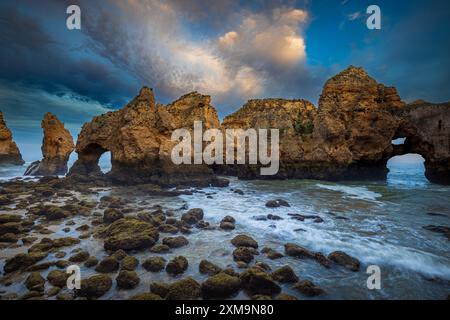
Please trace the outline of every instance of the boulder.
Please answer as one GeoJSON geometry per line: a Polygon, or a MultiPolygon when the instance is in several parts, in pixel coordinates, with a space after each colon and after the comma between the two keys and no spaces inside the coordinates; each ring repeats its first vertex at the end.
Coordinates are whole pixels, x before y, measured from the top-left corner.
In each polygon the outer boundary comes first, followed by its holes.
{"type": "Polygon", "coordinates": [[[199,283],[190,277],[177,281],[169,286],[168,291],[166,297],[167,300],[194,300],[198,299],[201,295],[201,287],[199,283]]]}
{"type": "Polygon", "coordinates": [[[276,281],[280,282],[281,283],[294,283],[298,281],[299,280],[297,276],[290,266],[286,265],[278,269],[271,273],[271,277],[276,281]]]}
{"type": "Polygon", "coordinates": [[[86,251],[80,251],[69,258],[69,261],[72,262],[78,263],[86,261],[90,256],[90,254],[86,251]]]}
{"type": "Polygon", "coordinates": [[[123,213],[120,210],[112,208],[109,208],[105,210],[103,216],[103,222],[106,223],[112,223],[124,217],[123,213]]]}
{"type": "Polygon", "coordinates": [[[187,270],[188,266],[188,261],[185,257],[181,256],[178,256],[169,261],[169,262],[166,266],[166,272],[172,275],[178,275],[183,273],[187,270]]]}
{"type": "Polygon", "coordinates": [[[329,254],[328,259],[336,263],[337,264],[342,266],[352,271],[356,272],[360,270],[360,264],[359,260],[351,256],[350,256],[344,252],[340,251],[336,251],[329,254]]]}
{"type": "Polygon", "coordinates": [[[111,256],[105,258],[99,262],[95,269],[97,272],[104,273],[111,273],[117,271],[119,268],[119,262],[115,257],[111,256]]]}
{"type": "Polygon", "coordinates": [[[140,279],[135,271],[122,270],[117,277],[116,280],[118,288],[123,289],[132,289],[138,286],[140,279]]]}
{"type": "Polygon", "coordinates": [[[221,272],[222,270],[221,268],[211,262],[210,262],[206,260],[202,260],[199,264],[199,271],[201,274],[214,275],[215,275],[221,272]]]}
{"type": "Polygon", "coordinates": [[[164,270],[166,264],[166,260],[165,259],[161,257],[155,256],[156,257],[151,257],[146,259],[143,263],[142,265],[145,270],[152,272],[159,272],[162,270],[164,270]]]}
{"type": "Polygon", "coordinates": [[[165,298],[168,292],[169,292],[169,288],[170,286],[168,284],[160,282],[154,282],[150,284],[150,291],[155,294],[161,296],[159,297],[165,298]]]}
{"type": "Polygon", "coordinates": [[[25,284],[28,290],[32,291],[36,291],[43,292],[44,290],[45,283],[45,279],[43,278],[39,272],[32,272],[27,278],[25,282],[25,284]]]}
{"type": "Polygon", "coordinates": [[[46,253],[41,252],[37,252],[35,253],[31,253],[27,254],[23,253],[20,253],[11,258],[7,259],[4,266],[4,273],[8,273],[19,270],[24,270],[39,261],[45,258],[48,254],[46,253]]]}
{"type": "Polygon", "coordinates": [[[292,288],[307,296],[317,296],[323,294],[325,291],[310,281],[306,280],[304,280],[297,282],[292,288]]]}
{"type": "Polygon", "coordinates": [[[167,237],[162,240],[162,243],[170,248],[179,248],[185,246],[189,244],[189,242],[185,237],[181,236],[176,236],[178,237],[167,237]]]}
{"type": "Polygon", "coordinates": [[[250,263],[254,258],[255,252],[253,248],[245,247],[237,247],[233,252],[233,257],[234,261],[239,262],[250,263]]]}
{"type": "Polygon", "coordinates": [[[112,280],[109,276],[105,275],[95,275],[81,281],[81,286],[80,290],[77,290],[77,295],[88,298],[100,298],[110,290],[112,286],[112,280]]]}
{"type": "Polygon", "coordinates": [[[133,250],[142,250],[150,247],[155,244],[159,237],[158,231],[151,224],[134,218],[129,217],[120,219],[114,222],[108,227],[104,233],[105,238],[104,243],[105,250],[115,251],[121,249],[126,251],[133,250]]]}
{"type": "Polygon", "coordinates": [[[193,208],[195,209],[191,209],[187,212],[182,215],[181,220],[191,225],[198,223],[199,221],[203,219],[204,215],[204,213],[202,209],[198,208],[193,208]]]}
{"type": "Polygon", "coordinates": [[[252,237],[245,235],[236,235],[231,241],[232,244],[236,247],[249,247],[257,249],[258,248],[258,244],[252,237]]]}
{"type": "Polygon", "coordinates": [[[243,272],[240,276],[241,283],[243,288],[252,294],[259,294],[272,296],[281,292],[281,288],[279,287],[271,276],[261,269],[257,267],[252,267],[243,272]]]}
{"type": "Polygon", "coordinates": [[[207,279],[201,286],[202,294],[204,298],[209,299],[221,299],[228,298],[233,295],[240,291],[240,280],[238,277],[232,276],[222,272],[212,276],[207,279]]]}
{"type": "Polygon", "coordinates": [[[121,264],[121,268],[122,270],[133,271],[136,269],[139,264],[139,260],[136,258],[132,256],[127,256],[122,260],[121,264]]]}
{"type": "Polygon", "coordinates": [[[47,275],[47,279],[50,284],[56,287],[63,288],[67,286],[67,281],[70,275],[64,271],[58,270],[53,270],[47,275]]]}

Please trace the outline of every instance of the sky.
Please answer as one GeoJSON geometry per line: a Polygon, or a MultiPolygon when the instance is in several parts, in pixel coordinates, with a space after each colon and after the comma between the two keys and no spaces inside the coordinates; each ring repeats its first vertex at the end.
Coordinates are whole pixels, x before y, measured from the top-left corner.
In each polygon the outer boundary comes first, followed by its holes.
{"type": "Polygon", "coordinates": [[[325,81],[350,65],[363,66],[377,81],[397,88],[402,99],[409,102],[419,99],[435,102],[450,101],[450,2],[446,0],[425,1],[421,0],[297,0],[240,0],[203,1],[197,0],[101,0],[97,1],[57,0],[1,0],[0,5],[0,108],[26,159],[39,151],[42,134],[39,122],[48,110],[57,115],[75,136],[82,125],[96,115],[121,107],[134,97],[144,85],[153,87],[158,102],[166,104],[191,91],[198,91],[209,95],[221,118],[241,107],[248,99],[276,97],[308,99],[316,105],[325,81]],[[66,26],[66,8],[73,3],[81,8],[81,30],[68,30],[66,26]],[[374,3],[381,8],[381,30],[368,30],[366,8],[374,3]]]}

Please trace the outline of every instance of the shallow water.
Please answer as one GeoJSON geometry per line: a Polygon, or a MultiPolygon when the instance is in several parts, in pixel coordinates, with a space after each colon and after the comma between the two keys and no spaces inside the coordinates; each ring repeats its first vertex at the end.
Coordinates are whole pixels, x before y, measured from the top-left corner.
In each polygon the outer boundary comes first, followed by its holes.
{"type": "MultiPolygon", "coordinates": [[[[236,234],[249,234],[257,240],[261,249],[265,245],[284,253],[284,244],[290,242],[327,254],[338,249],[358,258],[362,264],[361,271],[356,273],[337,267],[326,269],[314,261],[287,257],[277,260],[269,260],[262,254],[255,259],[267,263],[273,268],[289,264],[301,278],[311,280],[327,292],[318,299],[444,299],[450,292],[450,242],[442,235],[422,229],[426,225],[450,225],[450,188],[428,183],[423,174],[423,162],[420,158],[410,159],[394,159],[388,164],[391,171],[386,182],[357,182],[335,183],[307,180],[273,181],[242,181],[232,178],[230,188],[208,188],[196,193],[173,198],[155,197],[140,197],[135,199],[137,203],[142,200],[174,209],[177,216],[186,210],[180,208],[186,204],[190,208],[200,207],[204,209],[205,215],[204,219],[216,226],[225,215],[232,215],[237,221],[236,230],[226,232],[219,230],[208,231],[195,229],[188,237],[190,245],[163,256],[168,260],[175,255],[185,255],[191,263],[188,270],[183,276],[190,275],[201,281],[206,278],[198,272],[199,260],[207,259],[223,267],[228,265],[235,266],[231,256],[233,248],[229,240],[236,234]],[[366,269],[370,264],[381,267],[381,290],[368,290],[366,283],[368,276],[366,269]],[[312,220],[298,221],[290,218],[289,213],[320,216],[325,222],[316,224],[312,220]],[[265,207],[266,201],[281,198],[288,201],[291,206],[272,209],[265,207]],[[270,220],[261,221],[261,216],[275,214],[284,219],[276,221],[270,220]],[[232,189],[241,189],[245,195],[235,194],[232,189]]],[[[138,272],[142,279],[139,287],[131,291],[121,291],[111,290],[104,298],[124,298],[136,293],[148,290],[148,285],[154,281],[174,281],[166,273],[150,274],[139,266],[138,272]]],[[[106,255],[99,241],[92,239],[82,241],[82,247],[100,258],[106,255]]],[[[287,285],[283,285],[283,291],[304,299],[287,285]]],[[[79,236],[76,232],[67,234],[57,229],[56,236],[79,236]]],[[[142,262],[151,253],[143,252],[135,255],[142,262]]],[[[20,175],[18,170],[6,172],[11,176],[20,175]]],[[[108,171],[108,159],[102,163],[104,171],[108,171]]],[[[94,271],[83,268],[85,277],[94,271]]],[[[242,294],[235,298],[243,298],[242,294]]]]}

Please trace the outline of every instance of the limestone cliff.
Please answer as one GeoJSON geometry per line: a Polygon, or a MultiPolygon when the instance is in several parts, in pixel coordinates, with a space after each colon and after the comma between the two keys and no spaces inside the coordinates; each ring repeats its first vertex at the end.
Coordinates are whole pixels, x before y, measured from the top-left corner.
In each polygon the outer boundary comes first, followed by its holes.
{"type": "Polygon", "coordinates": [[[316,109],[308,102],[273,99],[251,100],[239,110],[224,119],[223,128],[278,128],[280,132],[280,170],[276,176],[260,176],[258,166],[232,166],[233,170],[229,170],[227,166],[215,166],[216,171],[220,173],[232,173],[246,179],[259,178],[271,179],[276,178],[307,178],[332,180],[359,179],[385,179],[388,172],[386,165],[391,156],[408,153],[419,153],[425,158],[426,176],[430,181],[443,184],[450,184],[450,132],[450,113],[449,104],[432,105],[423,101],[418,101],[408,106],[401,100],[395,88],[387,87],[373,79],[361,68],[351,66],[326,82],[319,100],[319,105],[316,109]],[[404,146],[393,146],[392,140],[400,137],[407,138],[404,146]]]}
{"type": "Polygon", "coordinates": [[[6,125],[3,116],[2,112],[0,110],[0,165],[22,165],[24,162],[22,158],[21,154],[17,146],[13,140],[12,134],[6,125]]]}
{"type": "Polygon", "coordinates": [[[114,182],[125,183],[155,183],[168,186],[184,184],[198,185],[221,184],[212,172],[231,174],[247,179],[262,178],[270,179],[303,178],[335,180],[350,179],[385,179],[388,171],[386,167],[387,162],[392,156],[412,152],[421,154],[425,159],[426,175],[430,181],[443,184],[450,184],[450,117],[449,104],[433,105],[420,100],[408,106],[401,100],[395,88],[387,87],[373,79],[361,68],[351,66],[325,83],[317,108],[305,100],[266,99],[249,101],[241,109],[229,116],[220,124],[215,110],[211,105],[211,98],[196,92],[188,94],[167,106],[157,105],[151,89],[143,88],[138,96],[122,109],[99,116],[83,126],[76,148],[79,158],[70,171],[70,176],[103,176],[98,165],[99,156],[108,150],[112,152],[112,171],[106,176],[114,182]],[[203,122],[205,128],[280,129],[280,170],[276,176],[260,176],[259,165],[214,165],[209,168],[204,165],[174,165],[170,158],[172,147],[176,144],[169,139],[174,129],[181,128],[192,129],[195,120],[203,122]],[[393,146],[392,140],[400,137],[407,138],[403,146],[393,146]]]}
{"type": "Polygon", "coordinates": [[[91,122],[84,125],[79,135],[76,148],[79,158],[69,172],[70,176],[85,175],[102,176],[98,163],[100,156],[107,151],[111,152],[112,169],[108,176],[113,181],[126,184],[153,183],[169,186],[184,184],[200,185],[217,184],[222,183],[206,165],[174,165],[170,159],[172,147],[177,143],[171,141],[172,130],[179,128],[193,128],[194,120],[202,121],[206,128],[218,127],[220,123],[215,110],[210,104],[211,98],[194,92],[184,96],[168,106],[156,105],[152,89],[144,87],[137,96],[130,103],[120,110],[95,117],[91,122]]]}
{"type": "Polygon", "coordinates": [[[73,139],[70,133],[59,120],[56,116],[48,112],[44,117],[41,124],[44,134],[43,142],[41,147],[43,156],[43,160],[32,163],[26,170],[25,175],[37,175],[41,176],[62,175],[67,174],[67,163],[71,154],[74,149],[74,144],[73,139]]]}

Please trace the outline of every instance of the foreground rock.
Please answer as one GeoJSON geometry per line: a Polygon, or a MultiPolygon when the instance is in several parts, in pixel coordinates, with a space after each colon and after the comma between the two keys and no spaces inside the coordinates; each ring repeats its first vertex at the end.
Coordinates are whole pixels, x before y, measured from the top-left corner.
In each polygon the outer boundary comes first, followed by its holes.
{"type": "Polygon", "coordinates": [[[187,270],[188,266],[188,261],[185,257],[181,256],[180,256],[173,258],[166,266],[166,272],[172,275],[178,275],[183,273],[187,270]]]}
{"type": "Polygon", "coordinates": [[[231,242],[235,247],[248,247],[256,249],[258,248],[258,243],[252,237],[245,235],[238,235],[232,239],[231,242]]]}
{"type": "Polygon", "coordinates": [[[257,267],[251,267],[241,274],[240,277],[242,287],[250,293],[253,294],[269,295],[270,296],[275,295],[281,292],[281,288],[279,287],[271,276],[261,269],[257,267]]]}
{"type": "Polygon", "coordinates": [[[114,222],[108,227],[104,233],[105,240],[104,241],[104,246],[105,250],[115,251],[121,249],[126,251],[133,250],[141,250],[149,248],[155,244],[159,237],[159,234],[157,230],[152,224],[130,217],[120,219],[114,222]]]}
{"type": "Polygon", "coordinates": [[[81,289],[77,291],[77,295],[88,298],[100,298],[110,290],[112,286],[112,280],[109,276],[105,275],[95,275],[81,281],[81,289]]]}
{"type": "Polygon", "coordinates": [[[201,295],[201,287],[199,283],[190,277],[186,278],[174,283],[169,286],[168,291],[166,297],[167,300],[193,300],[198,299],[201,295]]]}
{"type": "Polygon", "coordinates": [[[222,270],[221,268],[214,264],[206,260],[202,260],[199,264],[199,271],[201,274],[214,275],[215,275],[221,272],[222,270]]]}
{"type": "Polygon", "coordinates": [[[5,121],[3,117],[3,114],[0,110],[0,165],[20,165],[24,164],[21,154],[16,144],[13,140],[12,134],[6,125],[5,121]]]}
{"type": "Polygon", "coordinates": [[[6,260],[4,267],[5,274],[6,273],[8,273],[19,270],[24,270],[30,266],[43,259],[48,255],[47,253],[37,252],[39,253],[34,253],[26,254],[22,253],[18,254],[11,258],[6,260]]]}
{"type": "Polygon", "coordinates": [[[32,163],[25,172],[25,175],[40,175],[44,176],[63,175],[67,174],[67,163],[71,154],[75,147],[74,144],[73,139],[70,133],[58,119],[54,114],[47,113],[42,121],[41,126],[44,132],[42,147],[43,160],[32,163]]]}
{"type": "Polygon", "coordinates": [[[307,296],[317,296],[323,294],[325,291],[310,281],[306,280],[304,280],[296,283],[292,288],[307,296]]]}
{"type": "Polygon", "coordinates": [[[344,252],[340,251],[336,251],[329,254],[328,259],[329,259],[337,264],[342,266],[352,271],[356,272],[360,270],[360,261],[355,258],[351,256],[350,256],[344,252]]]}
{"type": "Polygon", "coordinates": [[[241,283],[239,277],[232,276],[222,272],[210,277],[202,284],[201,288],[203,297],[207,299],[221,299],[228,298],[233,295],[237,293],[240,289],[241,283]]]}
{"type": "Polygon", "coordinates": [[[166,261],[163,257],[150,257],[145,260],[142,265],[145,270],[152,272],[159,272],[165,269],[166,261]]]}
{"type": "Polygon", "coordinates": [[[294,271],[293,271],[291,267],[286,265],[274,271],[271,275],[273,279],[281,283],[293,283],[298,281],[298,278],[294,271]]]}
{"type": "Polygon", "coordinates": [[[140,279],[135,271],[131,271],[123,270],[124,271],[120,271],[120,272],[116,279],[117,284],[118,288],[123,289],[132,289],[138,286],[140,279]]]}

